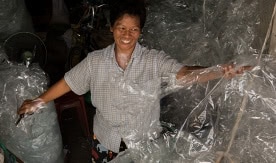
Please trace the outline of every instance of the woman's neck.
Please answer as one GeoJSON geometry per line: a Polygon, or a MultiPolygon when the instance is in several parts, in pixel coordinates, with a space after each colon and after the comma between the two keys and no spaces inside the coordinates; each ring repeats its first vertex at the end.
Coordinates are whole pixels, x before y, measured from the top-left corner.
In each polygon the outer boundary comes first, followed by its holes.
{"type": "Polygon", "coordinates": [[[115,50],[115,54],[116,60],[119,66],[124,70],[125,70],[129,63],[132,55],[132,52],[119,52],[115,50]]]}
{"type": "Polygon", "coordinates": [[[128,54],[122,53],[115,53],[116,59],[117,62],[120,67],[124,70],[125,70],[128,65],[130,61],[131,57],[132,54],[126,53],[128,54]]]}
{"type": "Polygon", "coordinates": [[[125,70],[129,63],[131,59],[132,54],[135,48],[135,47],[131,49],[125,49],[127,50],[120,49],[116,47],[115,48],[115,54],[116,60],[118,64],[121,68],[125,70]]]}

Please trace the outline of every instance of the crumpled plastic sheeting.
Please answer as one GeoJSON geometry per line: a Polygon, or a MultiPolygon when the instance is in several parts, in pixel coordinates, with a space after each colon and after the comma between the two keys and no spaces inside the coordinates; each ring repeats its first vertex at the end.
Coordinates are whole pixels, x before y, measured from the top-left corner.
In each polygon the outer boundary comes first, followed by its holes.
{"type": "MultiPolygon", "coordinates": [[[[132,143],[127,150],[119,154],[112,162],[120,163],[137,162],[179,162],[188,163],[192,162],[196,163],[215,162],[262,162],[271,163],[276,161],[275,154],[275,138],[276,132],[275,128],[276,118],[276,112],[275,75],[275,71],[276,65],[275,58],[266,58],[262,65],[256,67],[251,71],[230,80],[224,79],[220,79],[204,84],[185,87],[167,97],[162,99],[161,117],[163,130],[160,137],[156,139],[149,138],[138,141],[132,143]]],[[[133,110],[142,111],[141,107],[153,102],[157,100],[151,92],[151,100],[140,104],[136,103],[131,106],[133,110]]],[[[144,91],[133,91],[129,85],[124,87],[130,94],[141,95],[144,91]]],[[[155,97],[163,97],[155,91],[155,97]]],[[[135,136],[134,132],[129,131],[130,136],[135,136]]],[[[148,135],[148,133],[143,134],[148,135]]]]}
{"type": "MultiPolygon", "coordinates": [[[[272,163],[276,162],[276,132],[275,128],[276,118],[276,99],[275,86],[276,64],[275,57],[266,55],[258,63],[257,58],[258,49],[253,48],[253,41],[258,38],[255,29],[258,24],[257,0],[241,1],[190,1],[164,0],[160,1],[150,0],[148,24],[143,33],[142,43],[152,48],[158,48],[182,61],[191,65],[197,64],[207,66],[211,66],[222,63],[233,62],[239,66],[246,65],[255,66],[252,70],[229,80],[221,78],[202,84],[195,84],[179,88],[169,84],[165,91],[174,92],[168,95],[164,93],[165,97],[160,94],[155,95],[161,99],[161,124],[163,128],[161,135],[158,139],[141,140],[117,156],[112,162],[118,163],[141,162],[153,162],[210,163],[257,162],[272,163]],[[205,6],[205,12],[202,11],[205,6]]],[[[132,88],[125,85],[125,89],[132,88]]],[[[141,88],[140,93],[145,91],[141,88]]]]}
{"type": "Polygon", "coordinates": [[[33,64],[28,68],[22,64],[11,63],[7,61],[4,53],[0,53],[0,106],[0,139],[10,151],[25,162],[28,163],[49,162],[54,163],[63,162],[63,155],[62,140],[56,114],[54,103],[52,101],[48,104],[38,113],[34,116],[25,116],[16,127],[15,123],[19,117],[17,113],[17,109],[25,99],[33,99],[45,91],[47,87],[47,79],[45,74],[37,64],[33,64]]]}
{"type": "Polygon", "coordinates": [[[248,57],[252,58],[252,53],[257,53],[254,47],[252,49],[252,44],[259,41],[257,37],[256,27],[259,23],[258,0],[244,0],[238,1],[216,0],[195,0],[191,1],[167,0],[149,0],[148,15],[147,21],[143,30],[143,35],[141,42],[147,47],[163,50],[175,58],[184,63],[190,65],[194,65],[211,66],[228,62],[230,60],[235,58],[236,61],[243,61],[248,57]]]}
{"type": "Polygon", "coordinates": [[[25,1],[19,0],[1,0],[0,3],[0,44],[11,35],[17,32],[32,32],[34,31],[31,17],[30,16],[25,5],[25,1]]]}

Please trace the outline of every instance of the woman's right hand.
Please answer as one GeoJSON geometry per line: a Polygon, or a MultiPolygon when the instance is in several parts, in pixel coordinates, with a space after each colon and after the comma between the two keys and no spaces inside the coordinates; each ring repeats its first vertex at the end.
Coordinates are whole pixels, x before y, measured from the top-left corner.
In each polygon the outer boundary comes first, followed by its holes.
{"type": "Polygon", "coordinates": [[[37,98],[33,100],[31,100],[29,99],[24,101],[23,103],[18,110],[18,112],[17,112],[19,115],[24,114],[32,114],[37,110],[45,105],[45,103],[41,98],[37,98]]]}

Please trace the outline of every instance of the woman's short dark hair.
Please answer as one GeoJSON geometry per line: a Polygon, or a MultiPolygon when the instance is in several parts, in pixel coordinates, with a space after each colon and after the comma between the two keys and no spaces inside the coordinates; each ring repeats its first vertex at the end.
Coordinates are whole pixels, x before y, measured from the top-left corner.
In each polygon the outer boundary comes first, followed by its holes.
{"type": "Polygon", "coordinates": [[[144,26],[146,19],[146,6],[144,0],[111,0],[110,7],[110,20],[111,26],[114,26],[115,21],[125,14],[128,14],[134,16],[138,16],[140,19],[140,28],[142,29],[144,26]]]}

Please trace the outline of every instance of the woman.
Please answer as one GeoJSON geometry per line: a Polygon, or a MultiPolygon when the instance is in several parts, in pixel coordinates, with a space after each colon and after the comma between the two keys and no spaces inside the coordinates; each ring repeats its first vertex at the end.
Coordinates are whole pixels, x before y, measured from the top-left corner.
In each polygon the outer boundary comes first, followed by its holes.
{"type": "Polygon", "coordinates": [[[161,84],[160,79],[171,74],[175,74],[173,78],[177,80],[179,84],[190,84],[196,82],[203,82],[222,77],[232,77],[243,72],[246,67],[235,70],[232,65],[222,65],[218,66],[222,71],[213,71],[208,69],[201,69],[197,67],[190,67],[184,66],[173,59],[162,51],[150,50],[140,45],[138,40],[145,23],[146,15],[145,5],[142,1],[136,0],[121,0],[112,6],[110,14],[111,30],[115,40],[113,44],[101,50],[95,51],[91,53],[79,64],[65,74],[64,78],[60,80],[35,100],[27,100],[23,103],[18,112],[20,114],[35,112],[40,104],[44,104],[57,98],[70,91],[80,95],[90,91],[92,95],[91,101],[96,108],[96,114],[94,118],[93,135],[93,143],[94,145],[92,153],[94,161],[99,162],[112,160],[121,149],[129,147],[132,143],[146,138],[150,138],[154,139],[158,137],[161,128],[159,123],[160,107],[156,99],[139,93],[139,88],[144,88],[143,92],[150,93],[155,92],[161,89],[161,84]],[[142,100],[144,104],[138,105],[142,100]]]}

